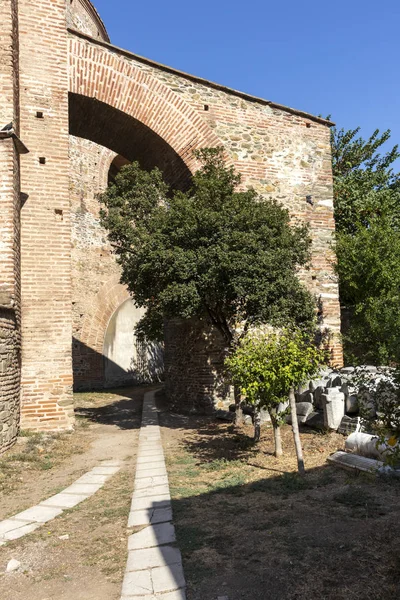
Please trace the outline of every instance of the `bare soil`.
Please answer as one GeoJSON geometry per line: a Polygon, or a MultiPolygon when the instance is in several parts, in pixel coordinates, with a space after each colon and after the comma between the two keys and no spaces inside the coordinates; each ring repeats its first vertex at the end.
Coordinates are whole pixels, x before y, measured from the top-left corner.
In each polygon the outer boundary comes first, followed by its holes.
{"type": "Polygon", "coordinates": [[[69,485],[80,476],[104,460],[121,459],[124,467],[106,483],[104,487],[86,501],[40,528],[35,532],[0,548],[0,600],[116,600],[120,598],[122,580],[127,558],[127,522],[133,487],[136,452],[141,415],[143,393],[149,389],[137,387],[103,393],[75,394],[75,401],[78,420],[76,431],[70,434],[46,435],[37,434],[23,436],[16,447],[0,458],[0,520],[32,506],[69,485]],[[13,573],[5,573],[8,561],[13,558],[21,562],[21,568],[13,573]],[[60,540],[66,534],[70,538],[60,540]]]}
{"type": "MultiPolygon", "coordinates": [[[[273,434],[270,428],[263,428],[261,444],[254,446],[251,440],[252,427],[243,427],[238,431],[228,424],[216,422],[209,418],[183,417],[162,412],[161,422],[173,503],[174,518],[188,586],[187,600],[213,600],[219,596],[226,596],[231,600],[355,600],[369,598],[376,600],[392,600],[400,598],[400,482],[341,470],[325,463],[328,455],[344,446],[344,437],[335,433],[323,434],[304,428],[301,433],[307,471],[305,478],[298,477],[291,427],[282,427],[284,455],[280,460],[273,456],[273,434]]],[[[158,404],[163,407],[161,396],[158,404]]]]}
{"type": "MultiPolygon", "coordinates": [[[[322,434],[304,429],[301,433],[307,470],[305,478],[297,476],[291,429],[284,426],[282,433],[285,455],[279,460],[273,456],[273,435],[269,428],[263,428],[261,444],[253,446],[250,426],[235,430],[232,426],[206,418],[188,417],[168,413],[161,394],[158,401],[164,446],[169,474],[178,542],[182,551],[188,588],[188,600],[215,600],[219,596],[227,596],[231,600],[361,600],[367,597],[376,600],[398,600],[400,592],[400,482],[349,473],[327,465],[326,456],[344,446],[344,438],[337,434],[322,434]]],[[[0,519],[16,513],[63,489],[102,460],[120,458],[124,463],[123,468],[89,499],[26,537],[0,548],[0,599],[8,600],[119,600],[127,555],[127,520],[133,487],[135,462],[143,394],[150,388],[134,388],[100,393],[75,395],[79,425],[74,433],[52,436],[24,436],[16,447],[0,458],[0,519]],[[6,565],[12,557],[23,563],[16,573],[5,574],[6,565]]]]}

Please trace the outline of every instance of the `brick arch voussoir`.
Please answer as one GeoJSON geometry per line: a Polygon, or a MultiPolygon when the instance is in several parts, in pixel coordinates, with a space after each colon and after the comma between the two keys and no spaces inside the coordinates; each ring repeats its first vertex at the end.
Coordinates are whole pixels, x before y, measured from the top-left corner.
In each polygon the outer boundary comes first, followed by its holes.
{"type": "Polygon", "coordinates": [[[193,155],[193,150],[200,148],[222,146],[222,142],[197,112],[175,92],[148,72],[140,68],[126,57],[93,42],[71,35],[69,55],[70,66],[69,73],[69,92],[94,98],[119,110],[138,120],[151,129],[169,144],[185,163],[191,172],[195,172],[199,165],[193,155]]]}

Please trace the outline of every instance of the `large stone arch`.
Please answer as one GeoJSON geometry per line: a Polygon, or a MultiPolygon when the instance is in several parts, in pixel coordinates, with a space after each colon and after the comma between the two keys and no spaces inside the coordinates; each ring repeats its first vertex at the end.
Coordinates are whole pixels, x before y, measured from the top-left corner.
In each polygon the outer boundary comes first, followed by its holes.
{"type": "Polygon", "coordinates": [[[119,53],[74,32],[70,33],[69,44],[70,129],[75,135],[92,136],[97,143],[106,143],[106,137],[113,138],[113,130],[110,119],[108,126],[103,118],[103,129],[99,132],[86,118],[79,125],[74,118],[74,110],[79,107],[79,101],[85,109],[90,104],[97,116],[104,110],[109,117],[116,118],[122,128],[132,127],[139,135],[141,143],[150,146],[156,140],[165,148],[170,147],[185,165],[190,172],[194,172],[198,166],[193,154],[193,149],[223,145],[206,121],[197,112],[174,91],[128,59],[123,53],[119,53]]]}
{"type": "MultiPolygon", "coordinates": [[[[96,41],[76,33],[70,33],[69,45],[69,133],[76,138],[84,138],[101,147],[107,147],[111,152],[102,153],[96,167],[99,173],[98,186],[106,187],[106,171],[116,154],[131,161],[137,160],[143,168],[150,169],[156,166],[162,170],[167,183],[176,188],[186,188],[194,171],[198,166],[192,151],[201,147],[221,145],[221,141],[196,111],[176,93],[132,62],[125,56],[96,41]]],[[[82,279],[82,268],[87,269],[88,277],[93,279],[93,285],[85,286],[85,302],[81,302],[83,285],[75,298],[76,304],[86,305],[77,313],[83,313],[83,321],[75,332],[73,347],[74,387],[78,389],[101,387],[104,383],[103,344],[108,322],[119,304],[129,297],[125,288],[119,284],[119,272],[115,264],[114,274],[100,289],[94,280],[97,261],[107,262],[108,271],[112,270],[111,248],[99,245],[99,251],[92,261],[88,253],[81,262],[81,271],[75,275],[82,279]],[[92,299],[87,302],[88,293],[92,299]]],[[[92,206],[93,215],[88,215],[90,225],[97,217],[92,206]]],[[[74,295],[74,265],[72,278],[74,295]]]]}

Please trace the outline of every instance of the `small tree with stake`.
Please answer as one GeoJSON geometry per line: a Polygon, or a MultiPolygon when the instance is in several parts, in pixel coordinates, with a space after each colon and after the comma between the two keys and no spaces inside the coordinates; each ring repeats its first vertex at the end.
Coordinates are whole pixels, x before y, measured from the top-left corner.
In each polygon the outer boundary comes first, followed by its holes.
{"type": "Polygon", "coordinates": [[[326,362],[327,352],[318,348],[313,342],[308,334],[298,329],[285,329],[280,331],[258,332],[251,332],[242,339],[235,351],[226,361],[229,370],[241,391],[255,408],[255,433],[254,438],[257,442],[260,437],[260,408],[265,407],[269,411],[274,431],[275,445],[275,455],[279,457],[282,453],[280,429],[284,415],[280,407],[289,399],[292,422],[292,427],[298,463],[299,473],[304,474],[304,463],[298,425],[294,389],[317,374],[322,363],[326,362]]]}
{"type": "Polygon", "coordinates": [[[194,174],[191,189],[186,193],[168,190],[159,170],[143,171],[137,163],[124,167],[101,198],[106,210],[102,210],[102,224],[108,231],[122,269],[121,281],[127,285],[137,305],[147,309],[146,315],[139,325],[139,331],[149,339],[162,337],[163,320],[176,317],[187,318],[206,315],[223,336],[227,351],[231,351],[249,328],[260,323],[286,324],[308,324],[314,319],[315,301],[298,278],[298,269],[309,264],[311,240],[306,226],[291,224],[288,211],[275,201],[263,198],[252,189],[240,190],[241,176],[225,165],[222,148],[209,148],[194,153],[203,166],[194,174]]]}

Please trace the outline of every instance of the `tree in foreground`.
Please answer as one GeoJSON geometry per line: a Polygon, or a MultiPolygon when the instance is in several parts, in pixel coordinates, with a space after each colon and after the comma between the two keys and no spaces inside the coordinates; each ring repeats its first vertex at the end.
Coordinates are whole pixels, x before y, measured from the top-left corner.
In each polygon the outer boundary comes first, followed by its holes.
{"type": "Polygon", "coordinates": [[[316,346],[310,335],[298,329],[284,329],[279,331],[274,330],[249,332],[239,343],[233,354],[226,359],[227,366],[242,394],[246,397],[246,401],[253,405],[255,410],[255,433],[254,438],[257,442],[260,437],[260,409],[264,407],[269,411],[273,427],[275,444],[275,456],[282,456],[282,449],[280,427],[284,420],[288,398],[291,412],[293,434],[298,462],[299,473],[304,473],[304,465],[297,416],[294,389],[319,373],[321,365],[327,361],[328,353],[316,346]]]}
{"type": "Polygon", "coordinates": [[[378,151],[389,138],[391,132],[387,131],[380,135],[377,129],[367,141],[357,136],[360,129],[346,131],[333,129],[332,134],[332,145],[336,231],[337,270],[339,277],[341,303],[349,310],[349,325],[343,336],[346,362],[353,364],[369,362],[383,364],[400,359],[400,262],[400,175],[393,170],[393,164],[400,156],[397,146],[381,156],[378,151]]]}
{"type": "Polygon", "coordinates": [[[127,285],[137,305],[147,309],[146,315],[139,324],[138,331],[149,339],[161,338],[164,318],[207,316],[224,337],[226,350],[232,349],[250,327],[263,324],[308,326],[314,319],[314,299],[298,279],[298,268],[308,266],[311,242],[306,225],[291,225],[288,211],[273,200],[266,200],[252,189],[240,190],[241,177],[230,167],[226,166],[221,148],[199,150],[195,154],[202,166],[194,175],[191,189],[185,193],[168,189],[158,169],[148,172],[141,170],[137,163],[124,167],[102,197],[102,224],[108,231],[122,269],[122,282],[127,285]]]}

